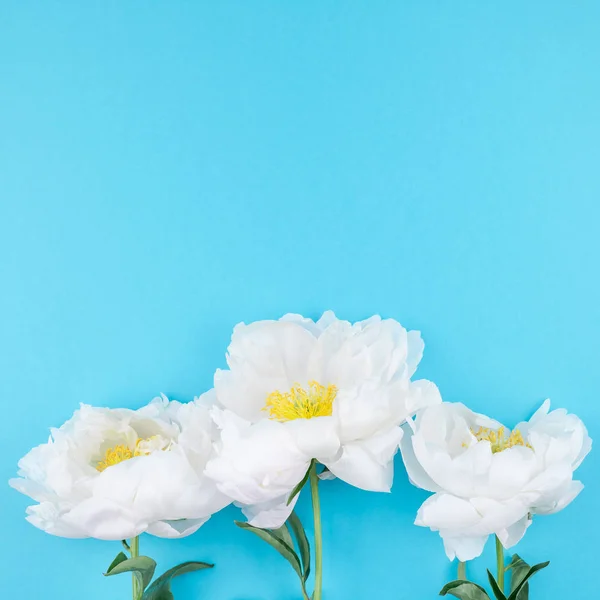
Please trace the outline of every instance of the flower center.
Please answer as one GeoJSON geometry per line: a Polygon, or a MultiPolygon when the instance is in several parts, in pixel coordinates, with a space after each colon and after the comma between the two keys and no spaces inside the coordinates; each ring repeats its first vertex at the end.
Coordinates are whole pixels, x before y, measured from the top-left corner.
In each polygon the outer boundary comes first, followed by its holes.
{"type": "Polygon", "coordinates": [[[126,445],[119,444],[109,448],[106,451],[103,460],[99,461],[96,466],[97,471],[102,472],[109,467],[138,456],[145,456],[150,454],[153,449],[165,450],[169,448],[165,447],[157,447],[158,436],[153,436],[149,438],[138,438],[133,449],[126,445]]]}
{"type": "Polygon", "coordinates": [[[479,442],[485,440],[490,442],[492,453],[497,453],[516,446],[521,446],[533,449],[531,445],[525,442],[521,433],[517,428],[507,435],[505,427],[501,427],[497,430],[481,427],[476,431],[470,430],[479,442]]]}
{"type": "Polygon", "coordinates": [[[309,381],[307,390],[299,384],[295,384],[289,392],[283,393],[277,390],[268,395],[264,409],[269,412],[269,418],[282,422],[298,419],[310,419],[315,417],[332,416],[333,402],[337,393],[337,388],[334,384],[325,386],[315,381],[309,381]]]}

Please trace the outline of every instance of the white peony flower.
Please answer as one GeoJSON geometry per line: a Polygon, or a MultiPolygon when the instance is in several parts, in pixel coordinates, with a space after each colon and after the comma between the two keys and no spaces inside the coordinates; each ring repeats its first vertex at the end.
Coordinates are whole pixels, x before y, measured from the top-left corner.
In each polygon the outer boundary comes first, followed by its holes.
{"type": "Polygon", "coordinates": [[[96,408],[83,404],[60,429],[53,429],[49,441],[31,450],[19,463],[19,478],[10,481],[10,485],[40,503],[27,508],[28,520],[37,527],[51,534],[72,538],[92,537],[107,540],[120,540],[135,537],[144,531],[160,537],[174,538],[192,534],[214,513],[230,502],[203,473],[205,465],[211,455],[216,431],[207,407],[200,401],[184,404],[175,401],[169,402],[164,395],[139,410],[96,408]]]}
{"type": "Polygon", "coordinates": [[[519,424],[511,431],[492,419],[473,412],[461,403],[444,403],[426,408],[406,428],[409,433],[401,442],[401,451],[412,484],[434,493],[419,509],[415,524],[440,532],[449,559],[470,560],[480,555],[489,535],[495,533],[505,548],[513,547],[523,536],[534,514],[547,514],[561,510],[575,498],[583,487],[581,482],[573,480],[573,474],[591,448],[591,441],[581,420],[563,409],[549,411],[550,403],[547,399],[530,420],[519,424]]]}
{"type": "Polygon", "coordinates": [[[418,331],[407,332],[398,322],[375,317],[353,324],[337,319],[332,312],[326,312],[316,323],[299,315],[287,315],[277,321],[263,321],[235,326],[227,357],[229,369],[215,372],[215,388],[218,401],[224,408],[213,408],[213,416],[222,433],[217,456],[208,463],[206,473],[217,482],[219,489],[242,505],[250,523],[258,527],[273,528],[281,526],[294,507],[286,505],[290,493],[303,478],[314,459],[326,466],[334,475],[357,487],[374,491],[390,491],[393,477],[393,459],[402,435],[401,424],[421,407],[442,401],[435,385],[425,380],[410,382],[422,355],[424,345],[418,331]]]}

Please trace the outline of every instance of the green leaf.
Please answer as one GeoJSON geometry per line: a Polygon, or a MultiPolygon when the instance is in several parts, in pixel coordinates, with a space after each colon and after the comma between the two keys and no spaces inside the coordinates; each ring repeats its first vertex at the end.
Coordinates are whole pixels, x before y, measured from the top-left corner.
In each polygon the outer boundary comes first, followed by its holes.
{"type": "MultiPolygon", "coordinates": [[[[514,554],[511,559],[511,561],[505,568],[506,571],[512,570],[511,579],[511,585],[510,589],[511,593],[520,585],[531,566],[525,562],[518,554],[514,554]]],[[[529,596],[529,584],[525,583],[518,594],[517,600],[528,600],[529,596]]]]}
{"type": "Polygon", "coordinates": [[[294,543],[288,529],[284,524],[279,528],[270,530],[272,534],[279,538],[279,539],[293,549],[294,547],[294,543]]]}
{"type": "Polygon", "coordinates": [[[110,574],[113,569],[119,564],[127,560],[127,556],[124,552],[119,552],[115,558],[109,566],[105,575],[106,575],[110,574]]]}
{"type": "Polygon", "coordinates": [[[311,470],[316,462],[316,460],[312,459],[308,469],[301,481],[295,486],[290,495],[287,501],[286,505],[289,506],[295,497],[301,490],[304,486],[308,480],[311,470]]]}
{"type": "Polygon", "coordinates": [[[111,576],[129,572],[134,573],[138,578],[143,590],[147,587],[152,579],[156,568],[156,562],[152,559],[146,556],[140,556],[133,558],[128,558],[121,552],[113,561],[104,576],[111,576]]]}
{"type": "Polygon", "coordinates": [[[484,588],[474,583],[463,580],[455,580],[445,585],[440,592],[439,595],[444,596],[448,594],[456,597],[460,600],[489,600],[489,597],[484,588]]]}
{"type": "Polygon", "coordinates": [[[508,600],[517,600],[521,591],[527,583],[528,580],[536,573],[541,570],[545,568],[549,565],[549,561],[545,561],[547,562],[537,564],[530,568],[528,572],[524,576],[522,580],[509,595],[508,600]]]}
{"type": "Polygon", "coordinates": [[[170,588],[171,583],[174,578],[187,573],[214,567],[214,565],[205,562],[195,561],[187,561],[168,570],[153,582],[143,595],[142,600],[175,600],[170,588]]]}
{"type": "Polygon", "coordinates": [[[296,540],[300,554],[300,557],[303,568],[303,580],[306,582],[310,573],[310,545],[304,529],[299,518],[294,511],[292,512],[286,523],[286,524],[291,530],[296,540]]]}
{"type": "Polygon", "coordinates": [[[523,570],[523,569],[528,570],[531,566],[523,560],[518,554],[512,555],[510,563],[505,567],[505,571],[513,570],[513,578],[516,571],[523,570]]]}
{"type": "MultiPolygon", "coordinates": [[[[153,600],[175,600],[172,591],[163,587],[156,591],[153,596],[153,600]]],[[[140,599],[144,600],[144,598],[140,599]]]]}
{"type": "Polygon", "coordinates": [[[497,600],[508,600],[502,591],[501,591],[499,586],[495,579],[489,570],[487,572],[489,581],[493,592],[497,600]]]}
{"type": "Polygon", "coordinates": [[[301,580],[304,582],[303,576],[303,572],[299,558],[293,548],[280,537],[271,530],[258,528],[243,522],[235,521],[236,525],[241,528],[250,531],[266,542],[278,551],[290,564],[296,572],[301,580]]]}

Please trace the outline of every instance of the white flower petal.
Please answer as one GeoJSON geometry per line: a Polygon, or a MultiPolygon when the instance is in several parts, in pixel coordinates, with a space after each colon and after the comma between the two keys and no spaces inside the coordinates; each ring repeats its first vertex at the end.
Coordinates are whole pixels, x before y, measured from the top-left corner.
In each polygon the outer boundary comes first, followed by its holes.
{"type": "Polygon", "coordinates": [[[507,528],[497,531],[496,534],[505,549],[509,549],[517,544],[523,537],[527,529],[531,524],[532,522],[528,515],[526,515],[507,528]]]}
{"type": "Polygon", "coordinates": [[[464,562],[473,560],[481,555],[489,536],[454,536],[443,534],[441,536],[444,544],[444,548],[448,559],[452,561],[455,557],[460,561],[464,562]]]}
{"type": "Polygon", "coordinates": [[[79,524],[68,523],[62,518],[64,514],[68,509],[62,507],[58,504],[53,502],[42,502],[39,504],[28,507],[26,511],[28,521],[38,528],[56,536],[70,538],[83,538],[88,537],[87,532],[83,530],[79,524]]]}
{"type": "Polygon", "coordinates": [[[296,419],[283,424],[290,434],[300,452],[307,457],[316,459],[321,462],[324,462],[335,459],[340,453],[340,440],[337,431],[337,421],[332,417],[318,417],[310,419],[296,419]]]}
{"type": "Polygon", "coordinates": [[[435,531],[446,530],[458,531],[462,529],[469,529],[478,525],[481,521],[482,517],[477,511],[475,507],[467,500],[449,494],[441,493],[436,493],[427,499],[421,506],[418,511],[415,524],[419,526],[429,527],[435,531]]]}
{"type": "Polygon", "coordinates": [[[261,528],[274,529],[281,527],[291,514],[299,497],[298,493],[288,505],[289,495],[277,498],[270,501],[251,505],[244,505],[241,510],[248,520],[250,525],[261,528]]]}
{"type": "Polygon", "coordinates": [[[393,482],[393,457],[398,449],[402,435],[402,431],[398,426],[383,433],[361,442],[350,443],[345,445],[341,456],[338,460],[325,464],[335,476],[359,488],[371,491],[389,492],[393,482]]]}
{"type": "Polygon", "coordinates": [[[554,490],[553,493],[544,495],[531,507],[531,512],[535,514],[552,514],[560,511],[573,501],[579,494],[583,490],[584,486],[581,481],[569,481],[560,487],[554,490]]]}
{"type": "Polygon", "coordinates": [[[523,446],[518,446],[493,454],[489,471],[489,478],[486,484],[486,494],[494,498],[503,499],[510,499],[522,490],[526,489],[528,484],[536,474],[537,462],[534,451],[523,446]]]}
{"type": "Polygon", "coordinates": [[[238,417],[230,411],[222,411],[215,409],[212,414],[222,429],[220,447],[216,456],[208,462],[205,472],[208,477],[214,480],[221,491],[238,502],[252,504],[273,500],[292,490],[303,477],[310,464],[311,457],[304,454],[298,447],[286,424],[270,420],[265,420],[252,424],[238,417]]]}
{"type": "Polygon", "coordinates": [[[106,499],[92,497],[76,505],[72,510],[62,515],[61,519],[65,524],[85,532],[86,537],[92,537],[103,540],[120,540],[135,537],[146,530],[149,523],[141,518],[131,509],[106,499]]]}
{"type": "Polygon", "coordinates": [[[158,521],[149,525],[147,532],[158,537],[167,538],[179,538],[188,536],[196,532],[202,525],[208,521],[208,517],[204,518],[196,519],[185,519],[169,521],[158,521]]]}
{"type": "Polygon", "coordinates": [[[400,447],[404,464],[410,481],[413,485],[422,489],[432,492],[438,492],[443,490],[427,473],[420,462],[417,459],[414,452],[412,442],[412,430],[408,424],[404,426],[404,435],[401,440],[400,447]]]}
{"type": "Polygon", "coordinates": [[[434,383],[427,380],[418,380],[410,383],[408,393],[399,409],[401,423],[410,416],[413,416],[416,412],[430,406],[441,404],[442,402],[441,396],[438,388],[434,383]]]}
{"type": "Polygon", "coordinates": [[[308,379],[308,362],[310,354],[317,342],[316,337],[303,326],[291,321],[262,321],[249,325],[239,324],[234,330],[227,358],[230,371],[218,370],[215,375],[215,388],[219,402],[245,419],[256,422],[265,416],[263,411],[268,395],[277,390],[285,393],[297,382],[306,383],[308,379]]]}
{"type": "Polygon", "coordinates": [[[394,419],[394,408],[391,391],[386,388],[382,388],[377,382],[369,381],[359,388],[340,390],[334,404],[334,415],[339,425],[341,439],[344,444],[364,439],[376,434],[383,428],[392,425],[399,425],[402,421],[394,419]]]}

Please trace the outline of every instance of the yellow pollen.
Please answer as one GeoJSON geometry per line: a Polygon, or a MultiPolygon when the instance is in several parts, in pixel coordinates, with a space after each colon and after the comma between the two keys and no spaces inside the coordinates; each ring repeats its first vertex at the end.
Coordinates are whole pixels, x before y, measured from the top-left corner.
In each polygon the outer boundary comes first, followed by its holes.
{"type": "Polygon", "coordinates": [[[97,463],[96,467],[97,471],[102,472],[109,467],[138,456],[146,456],[149,452],[139,449],[139,444],[152,438],[143,439],[138,437],[133,450],[126,445],[119,444],[107,449],[103,460],[97,463]]]}
{"type": "Polygon", "coordinates": [[[479,442],[485,440],[490,442],[492,453],[497,453],[516,446],[521,446],[533,449],[529,443],[526,443],[520,431],[516,429],[511,432],[507,435],[506,431],[504,427],[500,427],[497,431],[489,428],[481,427],[476,431],[470,430],[479,442]]]}
{"type": "Polygon", "coordinates": [[[300,384],[295,384],[289,392],[273,391],[267,398],[264,410],[269,412],[269,418],[281,422],[299,419],[310,419],[315,417],[332,416],[333,402],[337,393],[337,387],[333,385],[324,386],[316,381],[308,381],[308,389],[303,388],[300,384]]]}

